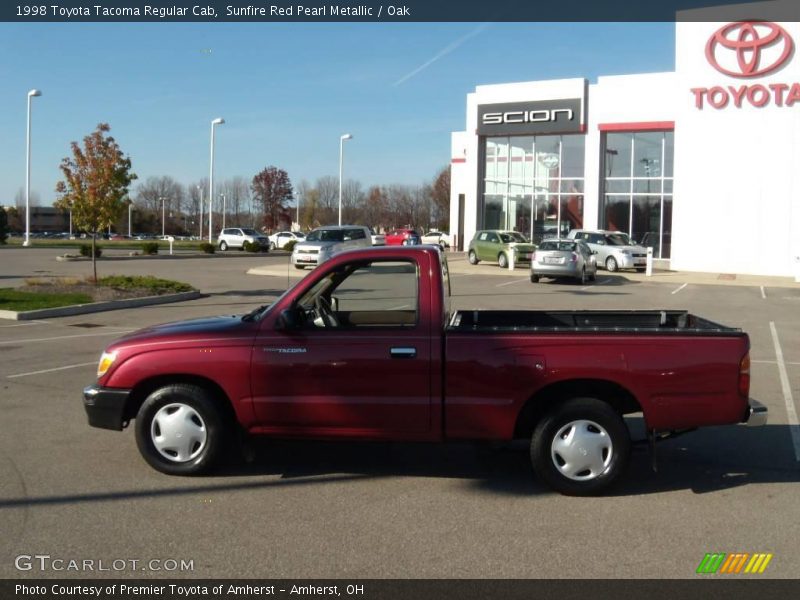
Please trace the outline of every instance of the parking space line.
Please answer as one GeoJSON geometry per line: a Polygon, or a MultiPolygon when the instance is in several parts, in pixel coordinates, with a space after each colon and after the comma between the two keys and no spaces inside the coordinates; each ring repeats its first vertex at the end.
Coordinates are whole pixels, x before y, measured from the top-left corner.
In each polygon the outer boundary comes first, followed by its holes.
{"type": "Polygon", "coordinates": [[[670,293],[673,295],[676,294],[686,287],[687,287],[688,283],[685,283],[670,293]]]}
{"type": "Polygon", "coordinates": [[[8,375],[7,378],[11,379],[47,373],[64,370],[92,365],[96,365],[98,361],[95,360],[91,362],[78,364],[70,365],[48,369],[31,372],[8,375]]]}
{"type": "Polygon", "coordinates": [[[517,279],[515,280],[495,285],[497,286],[495,287],[502,287],[518,283],[528,281],[525,279],[517,279]]]}
{"type": "Polygon", "coordinates": [[[43,338],[25,339],[5,341],[0,341],[0,345],[15,345],[28,343],[54,341],[64,339],[68,339],[105,336],[115,336],[123,333],[136,331],[133,329],[128,329],[124,330],[108,331],[103,333],[83,334],[43,338]]]}
{"type": "Polygon", "coordinates": [[[793,399],[782,351],[774,322],[770,322],[770,328],[774,344],[781,385],[786,405],[790,431],[793,443],[796,461],[800,463],[800,425],[793,399]]]}
{"type": "Polygon", "coordinates": [[[10,325],[1,325],[0,328],[10,328],[28,326],[35,325],[39,325],[46,324],[46,322],[42,321],[27,321],[27,322],[10,325]]]}
{"type": "Polygon", "coordinates": [[[761,295],[762,299],[766,299],[766,295],[764,286],[760,286],[761,295]]]}
{"type": "MultiPolygon", "coordinates": [[[[768,364],[777,364],[777,361],[773,360],[751,360],[751,363],[768,364]]],[[[794,366],[800,366],[800,362],[794,362],[784,361],[784,364],[794,366]]]]}

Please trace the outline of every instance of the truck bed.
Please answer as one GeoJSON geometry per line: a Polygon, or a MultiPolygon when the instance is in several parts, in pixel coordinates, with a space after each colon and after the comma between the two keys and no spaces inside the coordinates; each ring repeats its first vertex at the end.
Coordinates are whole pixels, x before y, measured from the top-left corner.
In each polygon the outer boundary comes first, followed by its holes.
{"type": "Polygon", "coordinates": [[[468,310],[452,312],[447,331],[452,332],[525,332],[548,333],[560,332],[603,333],[632,333],[698,335],[743,335],[742,329],[728,327],[680,310],[636,310],[618,311],[590,310],[582,311],[468,310]]]}

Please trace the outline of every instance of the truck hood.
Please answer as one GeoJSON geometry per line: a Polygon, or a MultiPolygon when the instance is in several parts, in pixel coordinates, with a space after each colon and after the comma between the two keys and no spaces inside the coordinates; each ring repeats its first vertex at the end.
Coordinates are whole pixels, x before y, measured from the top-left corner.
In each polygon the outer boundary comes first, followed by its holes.
{"type": "Polygon", "coordinates": [[[226,339],[249,336],[254,332],[254,323],[242,320],[241,316],[218,316],[220,317],[203,318],[173,322],[149,327],[136,331],[116,340],[109,346],[108,350],[112,350],[118,347],[143,344],[167,342],[183,342],[193,340],[203,340],[226,339]]]}

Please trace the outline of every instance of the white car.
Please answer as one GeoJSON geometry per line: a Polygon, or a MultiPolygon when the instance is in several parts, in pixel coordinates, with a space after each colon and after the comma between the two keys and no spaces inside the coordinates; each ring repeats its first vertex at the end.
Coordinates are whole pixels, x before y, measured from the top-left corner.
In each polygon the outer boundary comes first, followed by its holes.
{"type": "Polygon", "coordinates": [[[264,247],[269,246],[269,241],[267,237],[253,229],[245,228],[226,228],[221,231],[218,240],[218,246],[221,251],[225,251],[230,248],[244,249],[244,242],[256,243],[264,247]]]}
{"type": "Polygon", "coordinates": [[[637,244],[631,240],[627,233],[607,230],[584,230],[580,229],[569,231],[569,239],[581,240],[587,244],[591,250],[595,252],[597,265],[611,272],[615,272],[621,269],[634,269],[639,272],[645,271],[647,262],[647,249],[637,244]]]}
{"type": "Polygon", "coordinates": [[[270,250],[280,249],[284,249],[287,243],[291,241],[300,242],[304,241],[306,236],[301,232],[281,231],[268,236],[270,250]]]}
{"type": "Polygon", "coordinates": [[[369,228],[371,236],[371,241],[373,246],[382,246],[386,245],[385,235],[383,234],[376,233],[373,228],[369,228]]]}
{"type": "Polygon", "coordinates": [[[310,232],[304,241],[295,244],[291,257],[291,263],[298,269],[303,269],[307,266],[317,266],[337,254],[343,251],[360,248],[367,248],[372,245],[370,232],[367,227],[354,225],[345,225],[341,226],[329,226],[317,228],[310,232]]]}
{"type": "Polygon", "coordinates": [[[426,233],[421,236],[421,243],[426,244],[439,245],[443,249],[451,246],[451,237],[446,233],[434,230],[426,233]]]}

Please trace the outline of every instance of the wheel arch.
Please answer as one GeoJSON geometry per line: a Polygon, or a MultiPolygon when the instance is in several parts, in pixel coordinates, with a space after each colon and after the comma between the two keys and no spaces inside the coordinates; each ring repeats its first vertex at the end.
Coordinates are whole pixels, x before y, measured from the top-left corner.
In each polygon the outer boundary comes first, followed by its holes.
{"type": "Polygon", "coordinates": [[[221,386],[209,378],[188,374],[163,374],[144,379],[135,385],[126,403],[123,415],[123,424],[133,420],[144,402],[151,393],[164,386],[176,384],[186,384],[198,386],[209,392],[224,419],[230,423],[239,423],[230,399],[221,386]]]}
{"type": "Polygon", "coordinates": [[[613,381],[600,379],[575,379],[553,383],[539,390],[529,398],[519,413],[515,424],[514,433],[514,438],[529,438],[539,420],[560,402],[578,397],[592,397],[607,403],[620,415],[642,412],[642,407],[635,395],[623,386],[613,381]]]}

